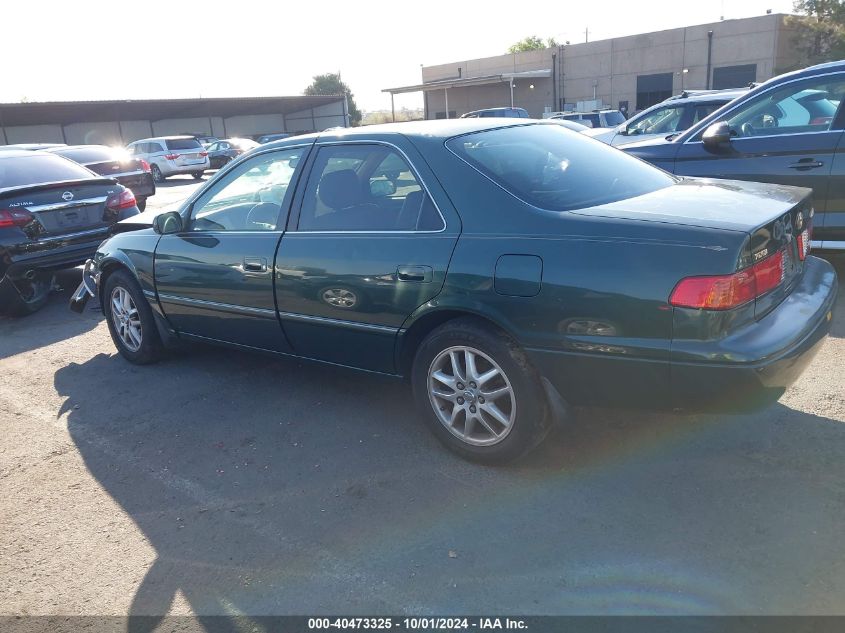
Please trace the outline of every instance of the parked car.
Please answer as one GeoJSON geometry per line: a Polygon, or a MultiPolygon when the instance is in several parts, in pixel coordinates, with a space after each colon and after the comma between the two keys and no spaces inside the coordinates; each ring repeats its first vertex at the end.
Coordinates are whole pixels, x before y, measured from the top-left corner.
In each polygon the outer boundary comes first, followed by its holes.
{"type": "Polygon", "coordinates": [[[232,138],[230,139],[220,140],[211,144],[207,148],[211,169],[216,169],[221,167],[246,152],[259,146],[260,144],[250,139],[240,138],[232,138]]]}
{"type": "Polygon", "coordinates": [[[542,122],[545,123],[561,126],[579,133],[588,133],[591,129],[591,128],[579,122],[559,119],[546,119],[542,122]]]}
{"type": "Polygon", "coordinates": [[[777,399],[806,367],[826,336],[839,281],[830,263],[808,255],[812,205],[808,190],[783,186],[679,178],[561,126],[541,122],[465,119],[372,126],[285,140],[244,155],[195,192],[178,211],[138,216],[137,230],[107,239],[88,263],[70,307],[80,310],[89,296],[99,296],[114,343],[124,359],[141,365],[158,359],[169,340],[206,341],[300,357],[408,378],[423,418],[443,444],[465,457],[493,463],[513,459],[542,441],[562,403],[662,407],[749,409],[777,399]]]}
{"type": "Polygon", "coordinates": [[[524,108],[514,107],[499,107],[495,108],[490,108],[468,112],[460,116],[460,118],[493,118],[497,117],[514,118],[529,118],[529,114],[524,108]]]}
{"type": "Polygon", "coordinates": [[[260,144],[264,144],[275,141],[285,139],[294,135],[291,133],[273,133],[269,134],[265,134],[254,137],[255,141],[260,144]]]}
{"type": "Polygon", "coordinates": [[[27,143],[23,144],[13,144],[0,146],[0,151],[19,150],[28,150],[32,151],[66,146],[66,144],[60,143],[27,143]]]}
{"type": "Polygon", "coordinates": [[[80,145],[78,146],[59,146],[45,150],[72,160],[86,167],[98,175],[115,179],[119,183],[133,192],[139,210],[144,211],[148,197],[155,195],[156,189],[149,164],[145,159],[133,157],[123,150],[102,145],[80,145]]]}
{"type": "Polygon", "coordinates": [[[109,235],[117,221],[139,213],[132,192],[109,178],[100,177],[75,162],[54,154],[38,151],[0,151],[0,309],[16,315],[30,314],[42,307],[47,300],[55,270],[76,266],[93,256],[99,243],[109,235]]]}
{"type": "Polygon", "coordinates": [[[220,140],[218,137],[210,135],[192,135],[196,140],[200,142],[203,147],[207,147],[213,143],[217,142],[220,140]]]}
{"type": "Polygon", "coordinates": [[[208,153],[198,140],[191,136],[171,136],[142,139],[132,142],[127,146],[127,150],[133,157],[145,160],[150,165],[152,177],[156,183],[162,182],[169,176],[180,174],[190,174],[197,180],[201,179],[205,170],[210,168],[208,153]]]}
{"type": "Polygon", "coordinates": [[[594,129],[603,128],[614,128],[624,123],[626,119],[620,110],[607,110],[596,110],[589,112],[565,112],[553,115],[548,118],[567,120],[576,122],[594,129]]]}
{"type": "Polygon", "coordinates": [[[637,114],[611,130],[602,129],[587,133],[592,137],[614,146],[624,145],[631,142],[664,136],[685,130],[711,114],[716,110],[738,97],[747,93],[749,89],[685,91],[637,114]]]}
{"type": "Polygon", "coordinates": [[[767,182],[813,188],[816,213],[813,224],[814,248],[845,250],[845,197],[841,194],[845,186],[845,148],[841,143],[845,124],[845,109],[841,106],[845,89],[845,60],[820,65],[775,77],[721,108],[686,131],[665,137],[624,145],[622,149],[678,175],[715,177],[767,182]]]}

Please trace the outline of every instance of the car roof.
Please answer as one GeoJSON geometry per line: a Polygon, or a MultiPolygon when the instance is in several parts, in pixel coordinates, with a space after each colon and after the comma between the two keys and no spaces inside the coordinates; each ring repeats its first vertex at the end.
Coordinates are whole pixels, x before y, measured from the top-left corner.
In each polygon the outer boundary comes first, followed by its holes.
{"type": "Polygon", "coordinates": [[[400,135],[410,138],[430,139],[435,138],[447,139],[465,134],[501,128],[522,126],[542,123],[542,120],[523,118],[489,117],[491,118],[456,118],[379,124],[292,136],[265,144],[262,148],[286,147],[299,144],[304,141],[329,140],[345,140],[368,139],[381,136],[400,135]]]}
{"type": "Polygon", "coordinates": [[[31,150],[14,149],[8,150],[0,151],[0,159],[5,159],[25,157],[31,157],[35,155],[41,155],[46,153],[40,150],[31,150]]]}
{"type": "Polygon", "coordinates": [[[132,144],[142,142],[156,141],[165,140],[196,140],[197,137],[190,135],[170,135],[168,136],[150,137],[138,139],[129,143],[132,144]]]}
{"type": "Polygon", "coordinates": [[[670,102],[674,104],[678,103],[707,101],[720,100],[726,99],[730,101],[739,96],[746,94],[751,88],[749,87],[736,88],[717,90],[685,91],[678,95],[666,99],[663,103],[670,102]]]}

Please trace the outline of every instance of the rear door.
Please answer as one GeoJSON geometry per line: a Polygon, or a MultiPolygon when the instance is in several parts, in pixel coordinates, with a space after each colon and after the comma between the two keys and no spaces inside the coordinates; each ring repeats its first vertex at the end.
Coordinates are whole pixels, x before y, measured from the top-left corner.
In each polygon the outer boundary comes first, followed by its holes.
{"type": "Polygon", "coordinates": [[[190,205],[186,227],[182,233],[162,236],[155,251],[155,281],[160,303],[170,323],[182,334],[273,351],[291,351],[276,314],[273,286],[273,258],[286,223],[290,200],[308,145],[261,153],[244,162],[208,187],[190,205]]]}
{"type": "Polygon", "coordinates": [[[306,184],[294,203],[295,217],[282,239],[276,258],[276,297],[282,323],[297,354],[377,371],[393,372],[396,336],[407,317],[418,307],[439,294],[459,231],[459,222],[433,175],[410,144],[399,146],[380,142],[323,144],[315,148],[306,184]]]}
{"type": "Polygon", "coordinates": [[[729,124],[733,137],[729,151],[713,153],[703,146],[700,132],[682,145],[677,155],[674,172],[681,175],[700,176],[767,182],[812,188],[817,216],[814,221],[814,230],[817,236],[823,233],[827,212],[841,213],[838,204],[830,205],[829,193],[841,189],[845,174],[833,176],[834,155],[842,137],[842,118],[838,115],[842,94],[845,89],[845,73],[792,81],[776,86],[747,100],[725,113],[723,120],[729,124]]]}

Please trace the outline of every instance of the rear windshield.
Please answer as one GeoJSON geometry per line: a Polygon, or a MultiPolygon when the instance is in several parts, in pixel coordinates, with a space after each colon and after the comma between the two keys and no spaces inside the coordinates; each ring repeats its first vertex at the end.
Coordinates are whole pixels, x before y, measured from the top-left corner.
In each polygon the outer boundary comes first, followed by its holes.
{"type": "Polygon", "coordinates": [[[202,145],[195,139],[169,139],[165,141],[168,149],[174,150],[202,149],[202,145]]]}
{"type": "Polygon", "coordinates": [[[79,165],[62,157],[44,153],[33,152],[32,155],[3,158],[0,153],[0,189],[53,182],[93,178],[94,176],[91,172],[79,165]]]}
{"type": "Polygon", "coordinates": [[[489,130],[449,139],[446,144],[449,149],[515,196],[536,207],[556,211],[565,211],[600,205],[645,194],[675,184],[675,178],[665,172],[605,144],[559,126],[537,124],[489,130]]]}
{"type": "Polygon", "coordinates": [[[101,147],[94,146],[90,147],[57,150],[53,152],[59,155],[64,156],[76,162],[83,164],[120,160],[126,160],[127,156],[123,153],[119,152],[108,147],[101,147]]]}

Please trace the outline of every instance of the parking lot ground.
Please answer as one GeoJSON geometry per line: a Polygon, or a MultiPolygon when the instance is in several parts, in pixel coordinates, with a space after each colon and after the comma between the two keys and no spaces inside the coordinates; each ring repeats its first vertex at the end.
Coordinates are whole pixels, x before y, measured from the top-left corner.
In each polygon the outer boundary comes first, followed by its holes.
{"type": "MultiPolygon", "coordinates": [[[[26,319],[0,319],[0,614],[448,614],[453,613],[520,614],[625,613],[845,614],[845,369],[845,299],[836,308],[831,336],[801,380],[776,404],[758,414],[737,416],[688,416],[594,409],[579,410],[532,455],[511,467],[491,468],[467,463],[445,451],[414,416],[410,391],[402,382],[309,363],[208,347],[188,347],[160,364],[136,368],[116,354],[100,312],[92,306],[80,317],[66,308],[79,271],[62,274],[62,288],[44,310],[26,319]]],[[[845,279],[845,261],[837,262],[840,279],[845,279]]]]}

